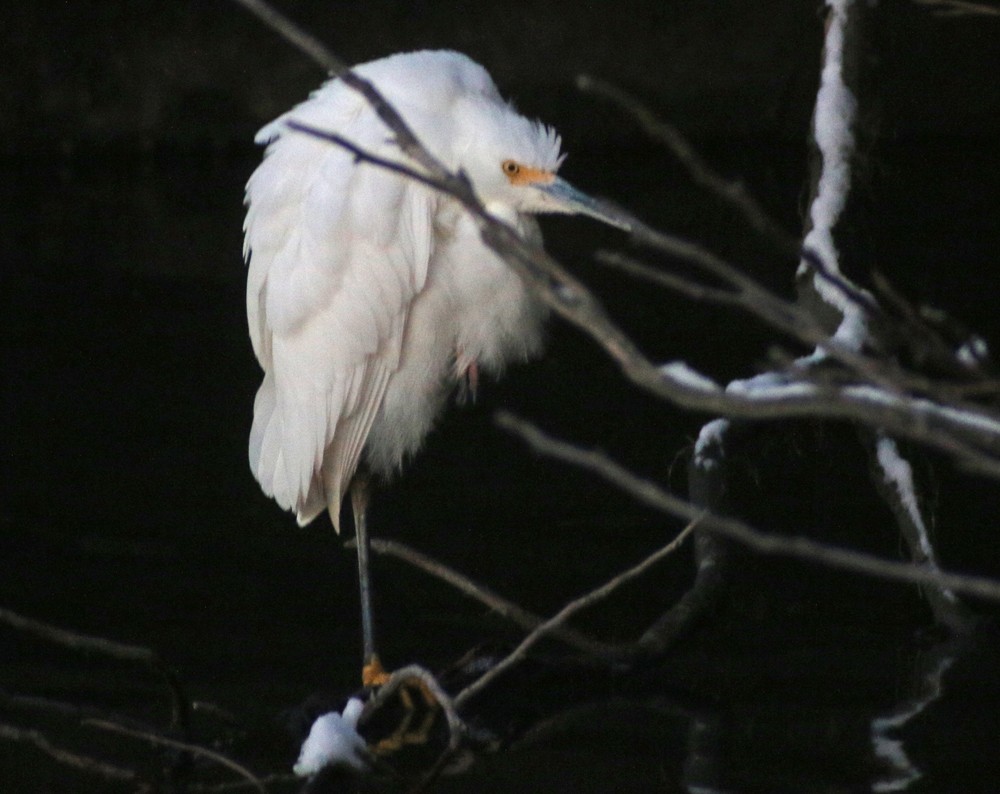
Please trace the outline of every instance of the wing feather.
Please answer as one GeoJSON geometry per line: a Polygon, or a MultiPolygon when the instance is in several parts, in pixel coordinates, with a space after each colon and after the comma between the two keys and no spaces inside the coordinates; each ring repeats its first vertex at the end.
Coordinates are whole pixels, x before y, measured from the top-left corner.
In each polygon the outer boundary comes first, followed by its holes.
{"type": "MultiPolygon", "coordinates": [[[[247,291],[248,322],[254,350],[265,373],[255,404],[249,451],[252,470],[264,490],[305,524],[327,507],[336,521],[342,496],[354,472],[392,375],[398,369],[408,308],[425,283],[433,248],[432,227],[435,197],[424,187],[371,165],[356,164],[347,153],[333,145],[299,133],[285,132],[276,121],[260,133],[271,140],[264,161],[248,182],[245,248],[250,258],[247,291]]],[[[332,83],[289,115],[360,141],[387,140],[384,127],[350,90],[332,83]]]]}
{"type": "MultiPolygon", "coordinates": [[[[375,361],[365,368],[361,392],[366,397],[359,402],[359,410],[340,419],[334,435],[334,442],[327,450],[326,457],[321,467],[321,474],[326,493],[328,505],[339,505],[343,497],[343,491],[353,474],[393,371],[383,361],[375,361]]],[[[339,512],[331,509],[331,518],[339,534],[339,512]]]]}

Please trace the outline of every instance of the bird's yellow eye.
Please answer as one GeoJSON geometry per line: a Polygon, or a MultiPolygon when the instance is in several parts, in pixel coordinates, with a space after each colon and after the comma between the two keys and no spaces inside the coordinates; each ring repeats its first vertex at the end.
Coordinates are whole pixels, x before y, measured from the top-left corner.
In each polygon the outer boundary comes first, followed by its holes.
{"type": "Polygon", "coordinates": [[[522,167],[515,160],[504,160],[501,166],[504,173],[509,177],[514,177],[518,175],[522,167]]]}

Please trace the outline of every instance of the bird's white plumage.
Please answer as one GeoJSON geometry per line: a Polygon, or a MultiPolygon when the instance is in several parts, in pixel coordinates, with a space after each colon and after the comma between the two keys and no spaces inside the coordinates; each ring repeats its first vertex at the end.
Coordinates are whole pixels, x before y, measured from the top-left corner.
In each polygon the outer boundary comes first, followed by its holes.
{"type": "MultiPolygon", "coordinates": [[[[265,159],[248,181],[244,253],[249,259],[247,310],[251,340],[265,377],[255,400],[250,445],[250,466],[264,490],[305,524],[328,506],[336,523],[340,500],[363,454],[374,472],[387,476],[419,446],[458,380],[471,363],[496,373],[509,361],[526,358],[539,351],[545,310],[507,266],[481,242],[476,224],[454,201],[375,165],[359,164],[342,148],[285,127],[290,118],[338,134],[387,159],[404,159],[388,130],[359,94],[333,79],[298,106],[262,129],[256,140],[268,144],[265,159]]],[[[561,161],[557,134],[518,115],[502,99],[485,69],[452,51],[399,54],[354,69],[374,84],[408,122],[422,142],[449,168],[466,170],[485,205],[532,238],[540,233],[529,212],[564,211],[523,188],[514,188],[499,169],[506,158],[554,175],[561,161]]]]}

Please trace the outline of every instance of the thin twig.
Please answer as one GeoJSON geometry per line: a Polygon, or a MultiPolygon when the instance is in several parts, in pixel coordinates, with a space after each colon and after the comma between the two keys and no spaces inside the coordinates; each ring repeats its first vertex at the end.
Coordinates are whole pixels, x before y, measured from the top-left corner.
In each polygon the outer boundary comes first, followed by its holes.
{"type": "Polygon", "coordinates": [[[726,179],[706,163],[691,144],[676,127],[659,118],[637,98],[611,83],[583,73],[576,78],[576,85],[579,90],[601,97],[613,103],[633,117],[650,138],[665,145],[688,171],[695,182],[725,200],[741,212],[753,228],[767,237],[786,255],[797,256],[801,243],[767,213],[743,184],[726,179]]]}
{"type": "Polygon", "coordinates": [[[236,773],[261,794],[267,794],[265,787],[260,779],[239,763],[217,752],[202,746],[180,741],[150,732],[137,730],[109,721],[101,719],[86,719],[80,724],[149,742],[150,744],[168,747],[210,760],[236,773]]]}
{"type": "Polygon", "coordinates": [[[367,717],[375,712],[386,702],[392,699],[398,689],[412,679],[418,679],[427,687],[444,712],[449,726],[451,746],[457,746],[458,741],[466,734],[467,728],[458,713],[456,703],[444,690],[433,674],[419,665],[413,664],[393,671],[389,679],[365,705],[359,723],[363,725],[367,717]]]}
{"type": "MultiPolygon", "coordinates": [[[[676,240],[643,226],[636,229],[636,235],[659,250],[683,257],[687,261],[700,265],[738,289],[736,295],[706,287],[700,294],[693,290],[693,283],[659,276],[659,283],[700,300],[710,300],[725,304],[737,304],[779,329],[798,337],[810,345],[815,345],[885,388],[899,390],[899,372],[882,373],[875,362],[835,344],[817,319],[797,306],[774,295],[735,268],[691,244],[676,240]]],[[[825,279],[831,282],[853,301],[870,313],[879,313],[878,305],[868,295],[828,269],[816,252],[801,247],[801,242],[782,228],[761,206],[742,184],[725,178],[707,164],[677,128],[658,117],[635,97],[615,85],[588,75],[577,77],[577,88],[609,100],[633,116],[650,137],[666,145],[687,169],[695,181],[739,209],[754,228],[771,239],[784,254],[805,260],[825,279]]],[[[611,263],[623,268],[628,267],[633,275],[649,275],[626,263],[620,257],[611,263]]]]}
{"type": "MultiPolygon", "coordinates": [[[[943,403],[950,403],[964,410],[977,410],[976,404],[962,402],[962,388],[940,382],[903,369],[896,361],[873,357],[851,349],[835,341],[821,324],[801,305],[773,294],[745,276],[733,277],[738,271],[697,246],[683,255],[689,262],[705,266],[713,275],[729,285],[728,289],[711,286],[647,264],[620,252],[601,250],[594,255],[597,261],[638,279],[664,287],[692,299],[740,309],[760,321],[808,346],[817,348],[845,366],[859,378],[871,382],[889,393],[903,396],[908,392],[926,394],[943,403]]],[[[982,382],[978,390],[989,395],[997,389],[996,384],[982,382]]],[[[949,350],[947,356],[954,366],[960,366],[949,350]]],[[[802,377],[803,381],[815,381],[815,377],[802,377]]],[[[797,368],[801,375],[805,371],[800,364],[797,368]]],[[[967,368],[962,368],[965,374],[972,375],[967,368]]],[[[840,377],[839,382],[844,383],[847,378],[840,377]]]]}
{"type": "Polygon", "coordinates": [[[897,325],[890,330],[896,345],[903,345],[910,356],[926,368],[942,370],[960,381],[935,382],[939,399],[957,401],[968,395],[979,392],[989,394],[997,384],[988,380],[990,364],[986,350],[974,360],[962,360],[957,351],[964,346],[968,350],[976,338],[975,334],[942,311],[935,311],[925,307],[918,308],[910,303],[889,281],[881,272],[875,270],[872,274],[873,284],[886,306],[894,312],[897,325]],[[951,332],[951,340],[943,334],[946,329],[951,332]],[[933,311],[933,320],[927,315],[933,311]]]}
{"type": "Polygon", "coordinates": [[[26,729],[0,723],[0,739],[30,745],[58,763],[75,770],[88,773],[116,783],[136,783],[141,781],[136,772],[56,746],[40,731],[33,729],[26,729]]]}
{"type": "Polygon", "coordinates": [[[827,262],[814,250],[806,246],[801,249],[801,260],[807,264],[818,274],[820,278],[838,289],[856,306],[864,310],[868,315],[877,317],[883,313],[878,303],[871,295],[848,279],[838,270],[831,268],[827,262]]]}
{"type": "MultiPolygon", "coordinates": [[[[533,631],[543,624],[544,619],[508,600],[450,567],[404,544],[390,540],[372,538],[371,548],[378,553],[395,557],[451,585],[466,595],[478,600],[502,617],[507,619],[527,631],[533,631]]],[[[553,637],[585,653],[603,658],[618,656],[619,650],[616,646],[598,641],[567,626],[555,628],[552,633],[553,637]]],[[[345,545],[354,545],[352,541],[345,545]]]]}
{"type": "Polygon", "coordinates": [[[592,301],[562,308],[561,314],[598,341],[620,366],[623,374],[636,384],[683,407],[736,418],[755,419],[799,416],[848,419],[877,430],[881,428],[948,452],[983,473],[1000,479],[1000,417],[975,405],[942,403],[906,393],[906,387],[932,389],[932,383],[844,347],[831,337],[815,318],[781,299],[731,265],[696,244],[667,235],[636,221],[632,235],[641,243],[692,263],[743,293],[741,305],[766,322],[824,350],[829,356],[842,362],[872,384],[871,388],[786,389],[781,396],[774,392],[746,394],[728,390],[710,393],[673,378],[652,364],[592,301]]]}
{"type": "MultiPolygon", "coordinates": [[[[898,365],[864,355],[837,342],[816,317],[800,305],[775,294],[734,266],[697,244],[652,230],[637,227],[637,234],[654,249],[685,259],[727,284],[732,289],[726,290],[704,285],[649,266],[621,253],[601,251],[596,254],[598,261],[621,270],[632,276],[675,290],[691,298],[739,308],[761,321],[809,346],[822,350],[828,356],[844,365],[859,377],[893,394],[902,395],[908,390],[925,391],[934,387],[927,379],[901,370],[898,365]]],[[[802,258],[818,257],[804,250],[802,258]]]]}
{"type": "Polygon", "coordinates": [[[533,425],[506,412],[497,414],[497,424],[520,437],[536,452],[593,472],[645,504],[670,515],[690,521],[700,519],[702,529],[723,535],[760,553],[793,557],[888,581],[947,588],[957,593],[1000,602],[1000,581],[985,577],[951,573],[884,559],[866,553],[820,543],[804,537],[785,537],[762,532],[736,519],[704,513],[702,509],[665,491],[657,483],[640,478],[600,452],[583,448],[549,436],[533,425]]]}
{"type": "Polygon", "coordinates": [[[616,269],[634,278],[667,288],[696,301],[709,302],[721,305],[739,307],[743,302],[741,293],[737,291],[711,286],[663,269],[652,267],[618,251],[598,250],[594,255],[597,262],[616,269]]]}
{"type": "Polygon", "coordinates": [[[692,521],[670,542],[648,556],[636,565],[619,574],[601,586],[566,604],[560,611],[537,627],[506,657],[457,695],[454,700],[456,707],[460,708],[465,702],[480,692],[495,679],[525,658],[528,651],[543,638],[563,625],[575,614],[606,598],[623,585],[641,576],[654,565],[676,550],[694,529],[698,523],[697,519],[692,521]]]}
{"type": "Polygon", "coordinates": [[[31,716],[35,718],[42,714],[68,720],[79,723],[88,718],[107,719],[125,722],[131,722],[135,725],[142,724],[136,719],[90,705],[82,705],[56,700],[46,697],[34,695],[13,694],[0,688],[0,707],[33,712],[31,716]]]}
{"type": "Polygon", "coordinates": [[[322,42],[294,23],[267,2],[260,0],[234,0],[259,19],[269,28],[284,38],[302,53],[306,55],[334,77],[348,70],[346,64],[334,55],[322,42]]]}
{"type": "Polygon", "coordinates": [[[0,606],[0,621],[17,630],[34,636],[47,642],[77,651],[99,655],[117,660],[147,665],[165,679],[171,696],[172,726],[187,730],[189,713],[188,702],[177,674],[166,665],[155,652],[148,648],[116,642],[105,638],[90,636],[58,627],[24,616],[0,606]]]}
{"type": "Polygon", "coordinates": [[[970,2],[966,0],[913,0],[916,4],[928,7],[938,16],[949,17],[982,16],[1000,16],[1000,8],[980,2],[970,2]]]}
{"type": "Polygon", "coordinates": [[[450,189],[449,182],[422,172],[404,163],[384,158],[365,149],[336,133],[327,131],[292,119],[286,122],[286,126],[290,129],[334,144],[353,154],[356,162],[365,162],[395,173],[436,190],[446,192],[450,189]]]}
{"type": "Polygon", "coordinates": [[[258,781],[267,788],[273,785],[286,785],[296,783],[301,784],[301,778],[291,773],[275,773],[258,778],[256,782],[243,780],[214,784],[187,784],[184,791],[193,794],[223,794],[255,788],[258,781]]]}
{"type": "Polygon", "coordinates": [[[467,180],[461,175],[452,174],[421,143],[402,117],[373,84],[347,68],[343,61],[321,42],[296,24],[264,0],[233,0],[256,16],[265,24],[331,74],[337,76],[346,85],[361,94],[379,117],[394,134],[396,143],[402,151],[426,169],[429,174],[448,184],[448,192],[456,196],[475,197],[467,180]]]}
{"type": "Polygon", "coordinates": [[[48,642],[70,649],[109,657],[124,661],[155,665],[161,663],[154,651],[143,647],[128,645],[103,638],[91,636],[53,626],[0,607],[0,621],[17,630],[30,634],[48,642]]]}

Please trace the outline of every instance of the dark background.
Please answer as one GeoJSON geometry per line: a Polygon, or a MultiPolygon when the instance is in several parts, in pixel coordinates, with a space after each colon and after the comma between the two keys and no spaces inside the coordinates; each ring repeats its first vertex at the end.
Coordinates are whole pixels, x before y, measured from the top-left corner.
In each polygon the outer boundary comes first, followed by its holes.
{"type": "MultiPolygon", "coordinates": [[[[321,71],[232,3],[206,2],[34,2],[0,10],[0,289],[4,434],[0,444],[0,605],[57,625],[153,648],[180,673],[194,697],[219,703],[260,732],[315,689],[349,692],[356,684],[359,648],[353,559],[323,520],[302,531],[260,493],[247,468],[245,446],[259,374],[246,337],[241,256],[242,186],[260,158],[252,133],[320,84],[321,71]]],[[[798,232],[807,190],[807,141],[823,33],[821,8],[809,2],[312,2],[280,4],[349,63],[419,48],[457,48],[482,63],[521,111],[558,127],[570,156],[562,172],[581,188],[612,197],[666,230],[703,241],[788,295],[796,263],[781,260],[724,205],[694,188],[672,158],[648,143],[629,118],[572,88],[575,75],[586,71],[630,90],[687,134],[715,167],[746,184],[789,231],[798,232]]],[[[625,386],[603,355],[577,333],[556,323],[546,358],[484,388],[479,404],[452,412],[402,479],[375,498],[373,531],[412,543],[543,615],[662,544],[676,527],[583,474],[533,457],[491,424],[497,407],[516,411],[558,434],[602,449],[684,494],[686,454],[705,417],[682,414],[625,386]]],[[[859,280],[878,268],[908,297],[940,306],[995,342],[1000,154],[1000,17],[941,18],[915,3],[887,3],[877,16],[867,135],[860,156],[847,259],[859,280]]],[[[854,785],[874,774],[864,734],[871,716],[906,695],[929,613],[913,591],[794,563],[746,559],[743,585],[717,620],[671,659],[670,688],[723,705],[732,723],[728,759],[736,785],[758,790],[854,785]]],[[[765,434],[746,463],[746,515],[765,528],[804,534],[898,558],[899,536],[869,483],[866,458],[849,431],[801,426],[765,434]]],[[[616,318],[656,360],[685,359],[720,380],[752,375],[776,340],[749,319],[656,293],[593,264],[593,249],[623,244],[619,234],[577,218],[544,221],[550,250],[589,282],[616,318]]],[[[475,642],[515,637],[471,602],[400,564],[378,560],[375,572],[383,654],[389,663],[446,664],[475,642]]],[[[622,745],[592,738],[488,772],[492,785],[574,790],[677,785],[686,738],[675,724],[657,724],[622,745]],[[623,755],[635,778],[619,776],[623,755]]],[[[52,650],[0,626],[0,687],[163,717],[158,685],[139,671],[52,650]]],[[[917,469],[929,477],[941,560],[954,570],[1000,575],[995,490],[931,455],[917,455],[917,469]]],[[[956,679],[956,699],[925,732],[924,769],[971,792],[997,769],[980,748],[995,745],[997,688],[991,661],[956,679]],[[946,726],[957,747],[931,752],[946,726]]],[[[613,639],[625,640],[688,586],[690,559],[681,554],[648,586],[628,591],[592,623],[613,639]]],[[[0,772],[41,790],[60,778],[39,757],[0,745],[0,772]]],[[[263,771],[290,767],[295,742],[276,739],[243,752],[263,771]]],[[[609,678],[600,693],[628,686],[609,678]]]]}

